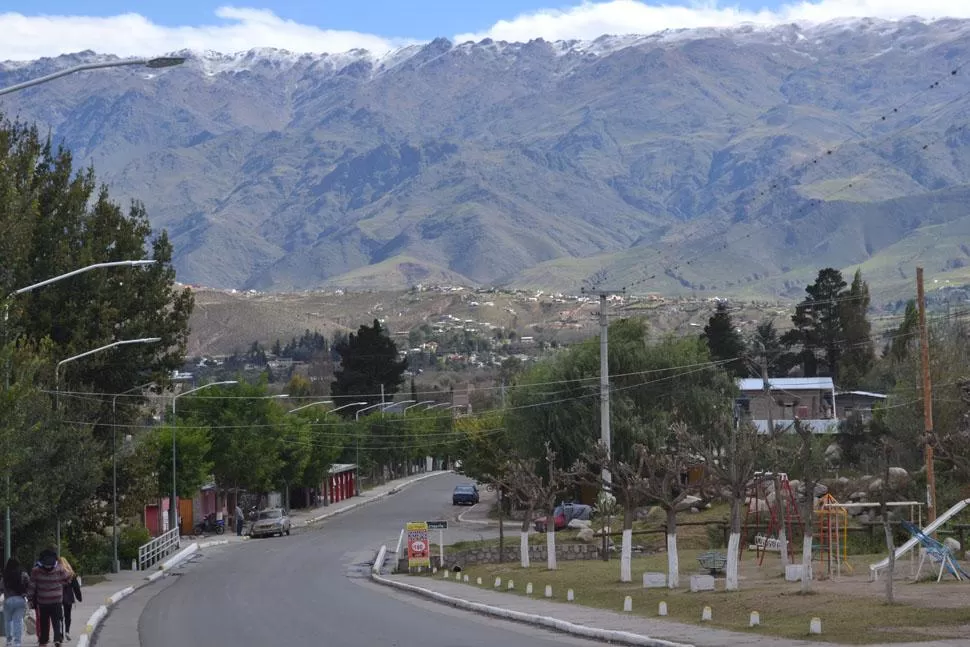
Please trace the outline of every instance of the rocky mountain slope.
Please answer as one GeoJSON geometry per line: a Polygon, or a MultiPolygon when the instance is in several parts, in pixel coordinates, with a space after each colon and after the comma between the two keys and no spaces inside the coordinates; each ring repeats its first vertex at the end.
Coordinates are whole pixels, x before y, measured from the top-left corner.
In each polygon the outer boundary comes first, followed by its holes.
{"type": "MultiPolygon", "coordinates": [[[[637,291],[795,295],[819,266],[861,267],[884,299],[911,290],[912,266],[923,262],[931,278],[966,281],[970,159],[968,148],[970,21],[896,22],[869,20],[767,29],[696,30],[641,37],[603,37],[594,42],[452,43],[442,39],[377,58],[362,50],[336,55],[299,55],[263,50],[230,55],[192,53],[186,66],[164,70],[130,68],[77,74],[2,99],[0,109],[51,128],[121,196],[144,200],[155,226],[168,228],[175,243],[180,281],[211,286],[280,291],[332,286],[395,288],[417,283],[499,284],[569,290],[596,273],[611,287],[637,282],[637,291]]],[[[0,63],[0,87],[100,57],[89,52],[30,62],[0,63]]]]}

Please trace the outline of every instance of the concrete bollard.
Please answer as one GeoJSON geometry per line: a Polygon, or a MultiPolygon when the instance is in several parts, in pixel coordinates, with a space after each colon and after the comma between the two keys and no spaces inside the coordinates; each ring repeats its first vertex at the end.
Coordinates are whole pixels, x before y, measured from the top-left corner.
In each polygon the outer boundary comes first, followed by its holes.
{"type": "Polygon", "coordinates": [[[443,574],[443,578],[445,579],[449,579],[449,572],[448,570],[444,570],[443,574]]]}
{"type": "Polygon", "coordinates": [[[483,584],[483,581],[481,577],[478,577],[476,581],[476,584],[480,586],[483,584]]]}
{"type": "Polygon", "coordinates": [[[496,577],[494,584],[495,589],[496,588],[500,588],[502,584],[502,580],[500,577],[496,577]]]}
{"type": "Polygon", "coordinates": [[[550,598],[553,596],[552,587],[551,585],[547,585],[546,584],[544,593],[546,598],[550,598]]]}
{"type": "Polygon", "coordinates": [[[822,634],[821,618],[815,617],[811,619],[809,631],[810,634],[822,634]]]}
{"type": "Polygon", "coordinates": [[[571,588],[567,590],[567,601],[574,601],[574,592],[571,588]]]}
{"type": "Polygon", "coordinates": [[[469,577],[468,575],[464,575],[463,578],[463,583],[469,583],[469,577]]]}
{"type": "Polygon", "coordinates": [[[514,581],[512,580],[508,580],[507,585],[507,590],[514,590],[514,581]]]}
{"type": "Polygon", "coordinates": [[[623,610],[626,612],[632,612],[632,596],[626,596],[624,600],[623,610]]]}
{"type": "Polygon", "coordinates": [[[712,621],[712,610],[710,606],[705,606],[702,611],[701,621],[712,621]]]}
{"type": "Polygon", "coordinates": [[[438,569],[436,568],[438,567],[433,567],[432,570],[432,575],[437,574],[438,569]]]}
{"type": "Polygon", "coordinates": [[[760,626],[760,615],[758,611],[753,611],[750,613],[749,626],[750,627],[760,626]]]}
{"type": "Polygon", "coordinates": [[[667,603],[664,601],[660,601],[658,607],[658,616],[667,616],[668,614],[667,603]]]}
{"type": "Polygon", "coordinates": [[[526,586],[526,594],[528,595],[532,595],[533,593],[533,586],[531,582],[528,582],[526,586]]]}

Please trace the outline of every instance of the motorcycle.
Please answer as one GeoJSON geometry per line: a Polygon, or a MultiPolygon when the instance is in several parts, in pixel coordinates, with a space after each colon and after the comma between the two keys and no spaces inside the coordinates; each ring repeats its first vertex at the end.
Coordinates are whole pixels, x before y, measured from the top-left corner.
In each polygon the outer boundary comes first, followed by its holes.
{"type": "Polygon", "coordinates": [[[194,534],[199,535],[209,534],[213,532],[219,536],[225,532],[225,519],[217,519],[214,512],[206,517],[198,524],[194,527],[194,534]]]}

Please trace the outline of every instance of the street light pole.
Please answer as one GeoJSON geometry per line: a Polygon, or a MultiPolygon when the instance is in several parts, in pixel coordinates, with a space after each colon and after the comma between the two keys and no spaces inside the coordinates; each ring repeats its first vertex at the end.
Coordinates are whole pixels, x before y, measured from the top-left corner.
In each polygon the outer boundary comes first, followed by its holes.
{"type": "MultiPolygon", "coordinates": [[[[62,280],[96,269],[101,269],[117,267],[131,267],[153,265],[155,260],[131,260],[96,263],[78,269],[16,290],[9,294],[3,301],[4,309],[3,327],[4,331],[4,346],[8,340],[8,324],[10,301],[14,297],[62,280]]],[[[8,468],[5,475],[5,495],[4,546],[5,564],[12,555],[12,540],[10,498],[10,469],[8,468]]],[[[10,388],[11,368],[10,361],[7,361],[5,369],[5,391],[10,388]]]]}
{"type": "Polygon", "coordinates": [[[331,401],[316,401],[295,408],[286,412],[289,414],[305,409],[315,406],[330,404],[334,403],[331,401]]]}
{"type": "Polygon", "coordinates": [[[210,383],[178,394],[173,394],[172,403],[172,488],[169,508],[170,526],[170,530],[177,528],[177,519],[176,506],[177,492],[176,461],[177,457],[176,440],[177,423],[176,410],[176,402],[178,398],[208,388],[217,386],[238,384],[237,380],[229,380],[210,383]]]}
{"type": "MultiPolygon", "coordinates": [[[[58,412],[59,412],[59,375],[61,366],[70,362],[80,359],[117,347],[126,345],[156,343],[161,341],[161,337],[153,337],[151,338],[142,338],[130,340],[122,340],[110,343],[86,352],[69,357],[57,363],[55,367],[54,384],[54,404],[55,416],[58,416],[57,421],[58,425],[60,424],[58,412]]],[[[60,510],[56,510],[57,517],[56,524],[56,542],[58,555],[61,554],[60,510]]]]}
{"type": "Polygon", "coordinates": [[[429,404],[433,404],[437,401],[431,400],[426,401],[422,401],[418,402],[407,407],[402,411],[406,415],[407,411],[411,409],[422,405],[429,404]]]}
{"type": "Polygon", "coordinates": [[[176,66],[184,63],[186,59],[182,57],[159,57],[149,59],[141,58],[83,64],[55,72],[48,75],[0,89],[0,95],[11,93],[48,82],[78,72],[108,68],[128,66],[143,66],[154,69],[176,66]]]}
{"type": "Polygon", "coordinates": [[[120,564],[118,556],[119,539],[118,526],[119,520],[118,515],[117,474],[117,447],[116,438],[117,434],[116,413],[116,403],[119,396],[142,390],[154,384],[154,382],[150,382],[127,390],[112,397],[112,506],[113,510],[112,525],[113,557],[113,572],[116,573],[120,572],[120,564]]]}

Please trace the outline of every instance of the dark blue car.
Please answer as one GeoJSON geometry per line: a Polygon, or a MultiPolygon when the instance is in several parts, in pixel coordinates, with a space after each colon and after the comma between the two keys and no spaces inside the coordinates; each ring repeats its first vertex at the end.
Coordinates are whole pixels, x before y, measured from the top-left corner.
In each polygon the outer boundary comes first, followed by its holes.
{"type": "Polygon", "coordinates": [[[456,486],[453,493],[453,505],[474,505],[479,503],[479,493],[476,485],[469,484],[456,486]]]}

